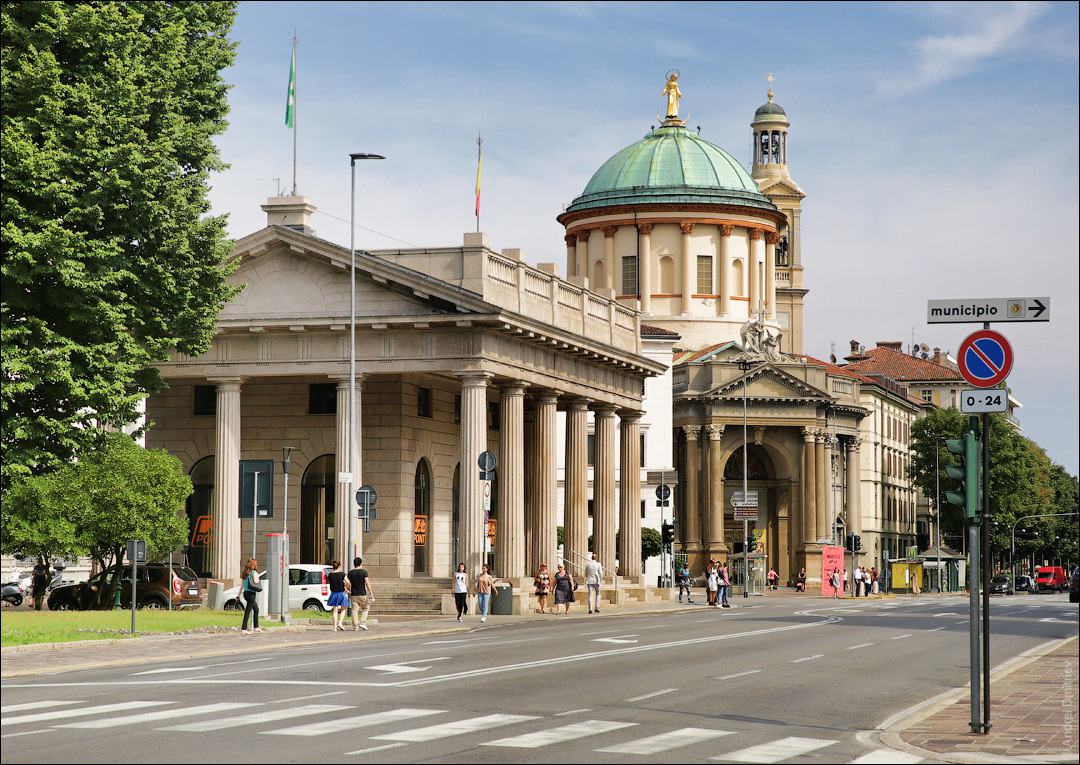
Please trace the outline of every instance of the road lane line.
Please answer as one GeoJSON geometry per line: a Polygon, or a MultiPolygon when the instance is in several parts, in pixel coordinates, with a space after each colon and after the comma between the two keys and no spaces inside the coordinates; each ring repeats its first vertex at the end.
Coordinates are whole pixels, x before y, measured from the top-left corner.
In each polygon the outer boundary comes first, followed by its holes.
{"type": "Polygon", "coordinates": [[[116,727],[130,724],[172,719],[180,717],[194,716],[251,707],[261,705],[257,703],[224,702],[213,704],[162,710],[118,717],[102,720],[83,721],[52,726],[58,728],[95,729],[116,727]]]}
{"type": "Polygon", "coordinates": [[[913,636],[913,635],[909,633],[910,634],[905,634],[897,636],[890,638],[892,640],[896,640],[908,638],[913,636]]]}
{"type": "Polygon", "coordinates": [[[552,716],[567,716],[575,714],[588,712],[591,711],[591,708],[584,708],[580,709],[572,710],[556,713],[552,716]]]}
{"type": "Polygon", "coordinates": [[[652,755],[682,746],[688,746],[735,733],[730,731],[695,728],[684,728],[682,729],[643,738],[616,745],[595,750],[601,752],[625,754],[652,755]]]}
{"type": "Polygon", "coordinates": [[[944,630],[947,628],[944,626],[936,628],[928,630],[926,631],[928,632],[934,632],[944,630]]]}
{"type": "Polygon", "coordinates": [[[51,731],[51,728],[43,728],[41,729],[0,735],[0,739],[4,739],[23,736],[39,734],[51,731]]]}
{"type": "Polygon", "coordinates": [[[611,630],[595,631],[596,632],[579,633],[579,637],[591,636],[592,635],[610,634],[614,632],[620,631],[616,629],[609,629],[611,630]]]}
{"type": "Polygon", "coordinates": [[[723,676],[718,677],[715,679],[722,680],[727,680],[736,678],[761,672],[763,670],[757,669],[751,670],[723,676]]]}
{"type": "Polygon", "coordinates": [[[346,756],[353,755],[365,754],[407,746],[407,743],[394,743],[348,752],[345,753],[346,756]]]}
{"type": "Polygon", "coordinates": [[[314,698],[320,698],[329,696],[340,695],[347,693],[347,691],[336,691],[324,693],[309,695],[267,702],[267,704],[276,704],[291,703],[314,698]]]}
{"type": "Polygon", "coordinates": [[[355,709],[355,706],[329,705],[308,705],[286,709],[263,711],[251,714],[158,728],[155,730],[163,730],[193,732],[204,732],[244,726],[295,718],[303,716],[355,709]]]}
{"type": "Polygon", "coordinates": [[[781,760],[796,757],[835,744],[837,740],[827,740],[797,737],[789,737],[784,739],[709,758],[713,760],[732,760],[737,762],[756,763],[775,763],[781,760]]]}
{"type": "Polygon", "coordinates": [[[875,644],[871,642],[869,643],[865,643],[846,647],[845,650],[854,650],[866,647],[872,646],[875,644]]]}
{"type": "Polygon", "coordinates": [[[820,654],[816,654],[810,656],[790,661],[790,663],[798,663],[815,659],[824,657],[820,654]]]}
{"type": "Polygon", "coordinates": [[[636,725],[635,723],[588,720],[582,722],[534,732],[484,743],[483,746],[493,746],[523,748],[536,748],[612,731],[636,725]]]}
{"type": "Polygon", "coordinates": [[[349,717],[280,729],[275,730],[263,731],[262,735],[313,736],[326,735],[359,728],[392,723],[438,714],[443,714],[445,710],[438,710],[407,708],[374,713],[361,716],[349,717]]]}
{"type": "Polygon", "coordinates": [[[670,693],[678,690],[678,688],[669,688],[666,689],[626,699],[627,702],[635,702],[670,693]]]}
{"type": "Polygon", "coordinates": [[[74,700],[66,700],[62,701],[54,700],[45,700],[41,701],[31,702],[4,706],[0,706],[0,714],[8,714],[12,712],[23,711],[47,707],[53,707],[62,706],[80,703],[85,703],[85,702],[74,700]]]}
{"type": "Polygon", "coordinates": [[[176,702],[154,701],[131,701],[70,710],[64,710],[11,717],[0,719],[0,725],[4,726],[72,717],[107,713],[151,706],[171,705],[176,702]]]}
{"type": "Polygon", "coordinates": [[[851,765],[907,765],[922,762],[925,758],[908,752],[887,748],[880,748],[850,761],[851,765]]]}
{"type": "Polygon", "coordinates": [[[485,716],[386,734],[370,736],[371,739],[412,742],[425,742],[456,735],[463,735],[491,729],[497,727],[538,719],[534,716],[503,714],[492,714],[485,716]]]}

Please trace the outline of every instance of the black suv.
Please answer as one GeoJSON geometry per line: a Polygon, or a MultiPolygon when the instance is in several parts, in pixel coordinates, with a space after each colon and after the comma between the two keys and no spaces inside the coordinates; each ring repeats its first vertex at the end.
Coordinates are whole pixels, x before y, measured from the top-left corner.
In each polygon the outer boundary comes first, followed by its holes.
{"type": "MultiPolygon", "coordinates": [[[[136,600],[138,608],[161,609],[169,608],[171,587],[171,608],[192,608],[201,606],[201,592],[197,575],[189,567],[173,564],[170,577],[168,563],[150,563],[137,566],[136,600]]],[[[86,582],[54,588],[48,598],[49,610],[85,610],[93,607],[96,593],[115,574],[115,566],[93,576],[86,582]]],[[[129,609],[131,605],[131,567],[126,565],[122,569],[119,585],[121,606],[129,609]]],[[[107,607],[111,604],[100,604],[107,607]]]]}
{"type": "Polygon", "coordinates": [[[1076,603],[1080,602],[1080,567],[1075,567],[1072,572],[1069,581],[1069,597],[1070,603],[1076,603]]]}

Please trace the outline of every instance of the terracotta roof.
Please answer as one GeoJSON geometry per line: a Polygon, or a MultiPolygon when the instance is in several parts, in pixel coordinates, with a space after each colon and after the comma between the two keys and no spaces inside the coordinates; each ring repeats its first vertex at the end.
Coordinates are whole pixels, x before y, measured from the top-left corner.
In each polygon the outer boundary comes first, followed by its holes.
{"type": "Polygon", "coordinates": [[[865,351],[861,354],[865,359],[848,364],[845,368],[861,374],[879,374],[900,382],[921,381],[962,381],[961,376],[955,370],[927,359],[915,358],[895,349],[880,346],[865,351]]]}
{"type": "Polygon", "coordinates": [[[674,358],[674,363],[688,363],[704,359],[719,351],[732,346],[737,348],[740,346],[733,341],[729,341],[722,343],[714,344],[698,350],[676,350],[674,358]]]}
{"type": "Polygon", "coordinates": [[[643,336],[664,336],[676,338],[681,336],[679,333],[651,325],[641,324],[640,327],[640,334],[643,336]]]}
{"type": "Polygon", "coordinates": [[[862,382],[871,383],[875,382],[851,369],[850,365],[843,367],[806,355],[800,355],[796,354],[792,357],[820,366],[825,367],[829,372],[858,379],[862,382]]]}

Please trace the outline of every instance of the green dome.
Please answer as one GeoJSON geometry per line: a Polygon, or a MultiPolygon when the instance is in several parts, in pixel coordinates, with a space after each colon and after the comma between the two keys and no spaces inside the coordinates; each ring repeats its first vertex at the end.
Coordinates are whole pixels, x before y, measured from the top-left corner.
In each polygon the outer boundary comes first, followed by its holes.
{"type": "Polygon", "coordinates": [[[592,177],[582,194],[567,208],[566,212],[630,204],[702,203],[735,205],[770,210],[776,209],[770,200],[758,191],[757,185],[746,170],[730,155],[722,149],[700,138],[696,133],[683,127],[665,125],[651,131],[641,140],[623,149],[604,163],[592,177]]]}
{"type": "Polygon", "coordinates": [[[755,113],[755,122],[757,118],[771,116],[786,116],[786,114],[782,107],[770,100],[770,101],[758,108],[755,113]]]}

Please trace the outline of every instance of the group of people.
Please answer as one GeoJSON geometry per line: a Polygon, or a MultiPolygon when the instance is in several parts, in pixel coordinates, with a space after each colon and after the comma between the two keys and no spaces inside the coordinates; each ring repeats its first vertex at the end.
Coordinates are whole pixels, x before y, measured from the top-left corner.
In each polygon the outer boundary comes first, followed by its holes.
{"type": "MultiPolygon", "coordinates": [[[[879,590],[878,574],[876,567],[864,568],[858,565],[853,572],[854,586],[853,597],[865,597],[872,594],[878,594],[879,590]]],[[[847,590],[847,570],[835,567],[830,575],[829,582],[833,590],[834,599],[839,598],[841,593],[847,590]]]]}
{"type": "MultiPolygon", "coordinates": [[[[332,608],[333,631],[345,630],[344,621],[346,610],[350,611],[353,631],[368,630],[367,621],[371,603],[375,601],[368,572],[362,568],[362,558],[356,557],[353,562],[354,566],[347,572],[342,572],[342,564],[336,559],[331,562],[332,572],[326,575],[330,593],[326,604],[332,608]]],[[[252,557],[247,560],[243,569],[241,590],[245,603],[241,634],[251,634],[262,631],[259,622],[258,594],[263,586],[256,559],[252,557]],[[252,629],[248,628],[250,618],[252,629]]]]}
{"type": "MultiPolygon", "coordinates": [[[[707,605],[717,607],[729,608],[730,604],[728,598],[731,586],[727,563],[719,563],[714,560],[710,560],[705,573],[707,600],[707,605]]],[[[692,602],[689,598],[689,588],[687,588],[688,602],[692,602]]],[[[680,586],[680,603],[681,601],[682,590],[680,586]]]]}

